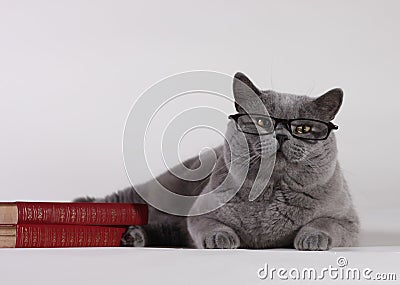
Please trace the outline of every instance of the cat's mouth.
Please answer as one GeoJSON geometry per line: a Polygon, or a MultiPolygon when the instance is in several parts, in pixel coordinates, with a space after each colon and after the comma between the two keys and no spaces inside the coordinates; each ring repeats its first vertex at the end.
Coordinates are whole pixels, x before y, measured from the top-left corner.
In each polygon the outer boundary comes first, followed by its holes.
{"type": "Polygon", "coordinates": [[[286,162],[290,162],[292,160],[290,154],[289,146],[284,143],[279,144],[278,142],[275,156],[275,160],[281,162],[282,162],[285,164],[286,162]]]}
{"type": "Polygon", "coordinates": [[[276,147],[277,147],[276,152],[276,158],[280,158],[282,159],[286,157],[284,153],[283,148],[284,141],[278,141],[276,147]]]}
{"type": "Polygon", "coordinates": [[[275,160],[275,169],[281,169],[286,167],[289,161],[285,154],[281,151],[277,151],[276,153],[275,160]]]}
{"type": "Polygon", "coordinates": [[[281,159],[285,159],[286,157],[284,154],[281,150],[278,150],[276,153],[276,158],[281,159]]]}
{"type": "Polygon", "coordinates": [[[299,162],[305,159],[306,155],[305,151],[302,147],[295,145],[284,143],[281,147],[277,147],[276,154],[276,161],[281,162],[285,164],[290,163],[294,163],[299,162]]]}

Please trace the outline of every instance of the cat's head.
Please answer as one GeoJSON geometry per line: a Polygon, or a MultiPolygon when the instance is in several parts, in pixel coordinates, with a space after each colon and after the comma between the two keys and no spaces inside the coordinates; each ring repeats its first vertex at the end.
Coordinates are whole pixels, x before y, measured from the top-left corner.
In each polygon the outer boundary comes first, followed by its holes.
{"type": "MultiPolygon", "coordinates": [[[[275,169],[280,170],[290,167],[297,167],[320,176],[328,171],[327,167],[332,168],[336,161],[337,151],[335,136],[332,130],[337,127],[331,122],[339,110],[343,99],[343,93],[341,89],[333,89],[320,96],[315,98],[276,92],[269,90],[264,91],[259,89],[243,73],[237,73],[234,78],[233,89],[236,110],[240,114],[259,114],[279,119],[272,122],[275,123],[273,133],[261,136],[254,134],[245,133],[246,144],[240,139],[240,126],[237,121],[231,120],[228,125],[227,138],[233,151],[240,152],[248,147],[252,153],[265,156],[276,156],[275,169]],[[297,121],[288,124],[286,120],[307,119],[311,121],[297,121]],[[310,140],[317,138],[321,140],[310,140]]],[[[264,117],[253,116],[253,122],[260,131],[264,127],[256,124],[267,125],[268,121],[261,121],[264,117]]]]}

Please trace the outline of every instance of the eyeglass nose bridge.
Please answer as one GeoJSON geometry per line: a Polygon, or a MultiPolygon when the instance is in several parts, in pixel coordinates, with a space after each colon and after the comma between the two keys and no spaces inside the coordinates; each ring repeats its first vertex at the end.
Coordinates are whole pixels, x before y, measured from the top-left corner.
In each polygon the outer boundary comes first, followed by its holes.
{"type": "Polygon", "coordinates": [[[290,120],[277,118],[273,118],[274,122],[274,131],[276,131],[278,125],[281,124],[285,127],[284,128],[291,133],[290,120]]]}

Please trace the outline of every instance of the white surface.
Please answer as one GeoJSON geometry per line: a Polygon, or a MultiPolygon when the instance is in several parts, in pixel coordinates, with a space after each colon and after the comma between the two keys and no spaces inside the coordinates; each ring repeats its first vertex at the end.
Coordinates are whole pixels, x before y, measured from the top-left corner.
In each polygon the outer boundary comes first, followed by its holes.
{"type": "MultiPolygon", "coordinates": [[[[397,281],[385,281],[389,284],[398,284],[400,277],[400,247],[365,248],[345,249],[334,249],[328,252],[301,252],[293,250],[205,250],[171,249],[121,248],[60,249],[10,249],[0,250],[0,272],[2,284],[56,284],[60,285],[83,284],[230,284],[271,284],[271,279],[260,280],[257,275],[257,270],[267,263],[269,267],[279,268],[283,267],[288,270],[292,268],[311,268],[317,264],[316,270],[331,266],[339,268],[336,262],[339,257],[345,257],[348,261],[348,267],[361,269],[370,268],[375,273],[397,273],[397,281]]],[[[325,278],[324,284],[338,284],[341,280],[332,280],[325,278]]],[[[313,281],[295,281],[301,284],[311,284],[313,281]]],[[[377,284],[373,280],[367,284],[377,284]]],[[[354,282],[343,281],[350,285],[354,282]]]]}

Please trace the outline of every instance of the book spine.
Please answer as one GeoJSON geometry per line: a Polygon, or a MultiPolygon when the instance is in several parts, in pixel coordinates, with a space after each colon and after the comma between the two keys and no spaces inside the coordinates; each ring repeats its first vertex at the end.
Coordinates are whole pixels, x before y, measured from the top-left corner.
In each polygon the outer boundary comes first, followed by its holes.
{"type": "Polygon", "coordinates": [[[59,225],[46,225],[24,224],[18,224],[16,227],[17,234],[16,239],[16,247],[21,248],[44,248],[67,247],[116,247],[120,245],[120,241],[125,231],[125,228],[117,227],[85,226],[59,225]]]}
{"type": "Polygon", "coordinates": [[[148,210],[147,205],[143,204],[111,203],[62,203],[40,202],[17,202],[18,214],[18,224],[60,224],[83,225],[143,225],[147,223],[148,217],[148,210]]]}

